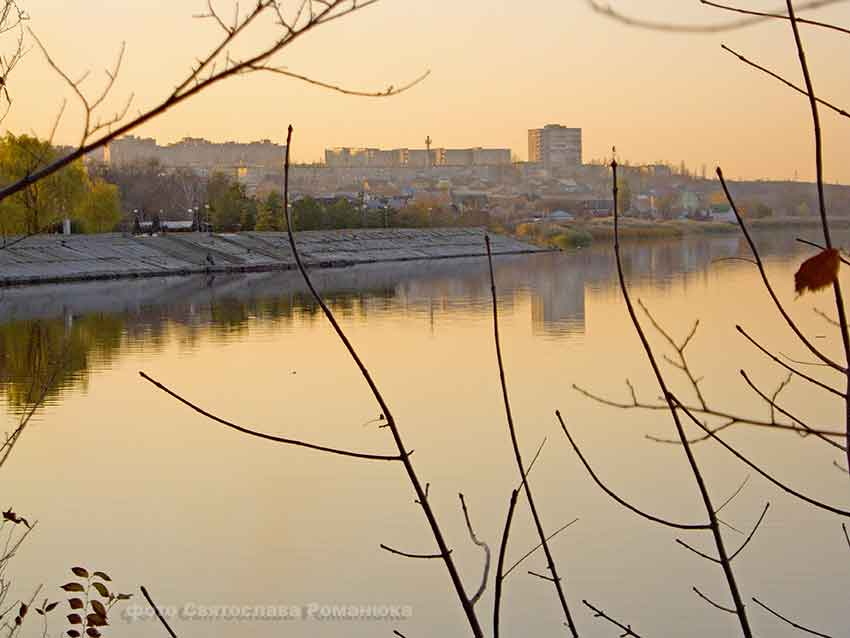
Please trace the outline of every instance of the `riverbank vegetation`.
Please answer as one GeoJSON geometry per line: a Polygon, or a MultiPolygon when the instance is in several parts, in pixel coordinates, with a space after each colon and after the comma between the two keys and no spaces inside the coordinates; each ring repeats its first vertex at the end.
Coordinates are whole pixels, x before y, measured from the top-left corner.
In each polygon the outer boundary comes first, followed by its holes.
{"type": "MultiPolygon", "coordinates": [[[[595,243],[611,244],[615,235],[613,216],[565,222],[543,222],[518,224],[512,233],[518,238],[538,245],[564,249],[586,247],[595,243]]],[[[715,221],[671,220],[652,220],[624,217],[619,220],[619,235],[621,239],[632,241],[667,239],[673,240],[708,235],[741,234],[738,223],[715,221]]],[[[748,225],[753,230],[772,230],[792,232],[798,230],[821,228],[817,217],[753,218],[748,225]]],[[[834,228],[850,228],[850,218],[836,218],[833,223],[834,228]]]]}

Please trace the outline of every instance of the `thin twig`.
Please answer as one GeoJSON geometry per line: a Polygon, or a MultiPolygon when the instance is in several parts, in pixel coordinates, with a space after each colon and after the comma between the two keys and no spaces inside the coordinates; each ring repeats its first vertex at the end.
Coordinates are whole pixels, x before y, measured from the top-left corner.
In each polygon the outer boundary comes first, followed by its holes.
{"type": "Polygon", "coordinates": [[[809,634],[821,637],[822,638],[832,638],[832,636],[805,627],[787,618],[771,608],[757,598],[753,597],[752,600],[761,607],[774,616],[778,618],[794,628],[809,634]]]}
{"type": "MultiPolygon", "coordinates": [[[[703,34],[711,34],[730,31],[745,28],[762,22],[770,18],[757,16],[715,24],[702,25],[692,24],[679,24],[654,21],[631,17],[616,11],[608,5],[601,5],[598,0],[587,0],[587,4],[596,12],[628,26],[658,31],[680,33],[703,34]]],[[[838,3],[845,0],[814,0],[803,5],[800,9],[814,9],[838,3]]]]}
{"type": "Polygon", "coordinates": [[[546,559],[563,613],[573,638],[578,638],[578,632],[571,614],[553,556],[550,550],[539,514],[536,506],[522,458],[511,409],[502,357],[499,333],[498,308],[494,270],[489,236],[484,235],[489,269],[492,305],[494,337],[499,376],[506,417],[512,446],[517,467],[532,516],[546,559]]]}
{"type": "Polygon", "coordinates": [[[748,474],[743,481],[731,496],[724,501],[715,511],[716,514],[718,514],[730,503],[740,494],[750,481],[751,475],[748,474]]]}
{"type": "Polygon", "coordinates": [[[625,625],[611,617],[604,612],[593,605],[586,600],[582,600],[583,604],[589,608],[594,612],[594,616],[605,620],[614,625],[626,633],[621,634],[620,638],[632,637],[633,638],[641,638],[638,634],[633,631],[630,625],[625,625]]]}
{"type": "Polygon", "coordinates": [[[470,603],[474,606],[480,599],[486,588],[489,576],[491,557],[491,551],[488,545],[477,537],[472,526],[469,514],[463,494],[459,493],[459,499],[461,504],[464,517],[471,540],[476,545],[483,549],[485,557],[485,562],[483,572],[482,581],[477,591],[470,599],[470,603]]]}
{"type": "MultiPolygon", "coordinates": [[[[401,461],[403,457],[396,455],[381,455],[362,453],[323,446],[292,439],[271,435],[246,428],[221,418],[200,407],[151,377],[145,373],[140,371],[140,376],[153,385],[198,413],[220,424],[224,425],[241,433],[274,442],[306,448],[337,455],[369,460],[390,461],[401,461]]],[[[407,456],[413,452],[407,452],[407,456]]]]}
{"type": "Polygon", "coordinates": [[[556,416],[564,432],[572,446],[588,473],[597,485],[610,497],[622,506],[636,514],[646,519],[675,529],[692,530],[706,530],[710,529],[710,525],[706,523],[698,524],[691,524],[674,522],[655,516],[637,508],[620,497],[602,482],[591,467],[569,432],[559,411],[556,411],[556,416]]]}
{"type": "Polygon", "coordinates": [[[176,634],[169,625],[163,616],[147,590],[144,586],[140,587],[142,593],[148,602],[151,606],[160,622],[166,629],[171,637],[172,638],[177,638],[176,634]]]}
{"type": "MultiPolygon", "coordinates": [[[[528,551],[508,568],[503,574],[503,578],[505,578],[523,562],[541,548],[543,544],[539,543],[532,548],[532,549],[528,551]]],[[[546,539],[547,543],[554,538],[580,520],[576,518],[551,533],[546,539]]]]}
{"type": "MultiPolygon", "coordinates": [[[[701,0],[702,4],[716,8],[745,15],[784,20],[789,20],[789,16],[784,14],[763,12],[745,9],[722,4],[708,0],[701,0]]],[[[797,17],[797,23],[820,27],[850,34],[850,30],[834,24],[808,19],[797,17]]],[[[847,0],[836,0],[840,2],[847,0]]],[[[808,7],[800,7],[798,10],[804,8],[808,7]]]]}
{"type": "Polygon", "coordinates": [[[740,373],[751,388],[774,409],[785,416],[791,419],[808,433],[813,435],[830,445],[835,447],[842,451],[846,451],[845,446],[834,441],[819,433],[798,419],[789,412],[777,404],[763,393],[751,380],[745,371],[741,370],[740,373]]]}
{"type": "Polygon", "coordinates": [[[672,402],[689,417],[690,420],[707,433],[724,448],[741,461],[777,487],[801,500],[821,509],[846,517],[850,517],[850,512],[816,500],[807,496],[783,483],[758,466],[716,435],[707,428],[671,393],[669,395],[672,402]]]}
{"type": "MultiPolygon", "coordinates": [[[[422,554],[406,552],[399,550],[393,548],[384,544],[379,544],[380,548],[390,553],[407,558],[420,559],[440,559],[445,557],[442,553],[428,554],[422,554]]],[[[448,553],[452,553],[450,549],[448,553]]]]}
{"type": "Polygon", "coordinates": [[[494,613],[493,628],[494,638],[499,638],[500,618],[500,611],[503,581],[504,577],[503,570],[511,526],[519,492],[515,489],[511,494],[507,515],[501,541],[497,564],[494,589],[494,613]]]}
{"type": "Polygon", "coordinates": [[[730,561],[734,560],[746,547],[750,542],[761,525],[767,513],[771,503],[768,502],[752,530],[739,549],[732,554],[729,558],[730,561]]]}
{"type": "Polygon", "coordinates": [[[735,609],[728,608],[714,601],[706,595],[701,592],[695,585],[692,589],[698,596],[711,605],[716,608],[720,610],[734,615],[736,613],[735,609]]]}
{"type": "MultiPolygon", "coordinates": [[[[802,41],[792,0],[786,0],[790,21],[807,90],[811,109],[815,142],[816,178],[820,216],[826,249],[833,248],[826,208],[824,189],[823,141],[818,104],[802,41]]],[[[835,277],[832,285],[844,351],[846,384],[847,390],[845,394],[845,414],[847,454],[848,469],[850,467],[850,332],[839,278],[835,277]]]]}
{"type": "MultiPolygon", "coordinates": [[[[722,43],[721,48],[735,56],[742,62],[776,79],[795,91],[807,97],[806,90],[798,86],[781,76],[767,68],[752,61],[726,45],[722,43]]],[[[842,116],[850,118],[850,113],[843,109],[827,101],[817,97],[817,102],[830,109],[842,116]]]]}
{"type": "Polygon", "coordinates": [[[631,321],[637,333],[661,390],[670,408],[670,413],[690,466],[705,508],[723,572],[735,606],[734,612],[738,618],[743,635],[747,638],[753,638],[746,611],[728,555],[709,492],[701,471],[694,456],[686,434],[665,379],[635,311],[624,275],[619,238],[619,215],[618,202],[617,163],[615,158],[611,164],[613,180],[614,214],[614,249],[619,283],[631,321]]]}
{"type": "Polygon", "coordinates": [[[296,265],[313,298],[319,306],[366,382],[380,408],[398,451],[408,477],[431,530],[459,600],[475,637],[483,638],[483,632],[474,609],[467,594],[440,527],[406,449],[393,414],[367,368],[339,324],[335,316],[315,287],[304,265],[295,240],[293,223],[289,201],[289,176],[291,144],[293,128],[290,124],[288,128],[284,168],[284,214],[287,221],[287,235],[296,265]]]}
{"type": "Polygon", "coordinates": [[[716,172],[727,199],[756,261],[764,285],[770,296],[784,320],[802,343],[819,359],[831,367],[843,373],[847,373],[847,368],[837,363],[817,349],[812,343],[802,332],[788,314],[775,292],[767,276],[763,261],[740,212],[730,192],[721,168],[717,167],[716,172]]]}

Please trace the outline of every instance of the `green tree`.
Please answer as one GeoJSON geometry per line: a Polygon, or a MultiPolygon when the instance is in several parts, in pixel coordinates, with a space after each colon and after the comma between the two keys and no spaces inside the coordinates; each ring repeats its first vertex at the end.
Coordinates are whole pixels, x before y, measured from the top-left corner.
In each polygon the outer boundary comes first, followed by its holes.
{"type": "MultiPolygon", "coordinates": [[[[4,235],[19,233],[36,233],[66,217],[70,217],[77,208],[91,185],[81,161],[77,161],[0,202],[0,230],[4,235]]],[[[31,136],[7,133],[0,143],[0,183],[7,184],[17,181],[55,160],[59,153],[47,142],[31,136]]]]}
{"type": "Polygon", "coordinates": [[[278,219],[275,215],[272,209],[268,206],[267,202],[264,202],[259,205],[256,219],[255,230],[260,231],[274,231],[281,230],[278,219]]]}
{"type": "Polygon", "coordinates": [[[320,203],[311,197],[306,197],[292,204],[292,214],[294,230],[314,230],[321,229],[323,225],[324,210],[320,203]]]}
{"type": "Polygon", "coordinates": [[[113,231],[121,219],[121,206],[118,187],[99,179],[94,181],[91,188],[85,196],[82,203],[78,208],[76,216],[82,224],[85,233],[94,233],[109,232],[113,231]]]}
{"type": "Polygon", "coordinates": [[[240,230],[254,230],[256,225],[258,213],[258,204],[256,200],[245,195],[244,189],[240,186],[239,190],[240,226],[240,230]]]}
{"type": "Polygon", "coordinates": [[[360,212],[348,199],[340,198],[326,209],[324,219],[324,227],[329,228],[358,228],[362,226],[362,220],[360,212]]]}
{"type": "Polygon", "coordinates": [[[212,223],[217,230],[234,230],[238,228],[242,220],[243,212],[243,199],[244,195],[240,186],[227,176],[221,173],[215,173],[208,182],[207,193],[210,209],[212,223]]]}
{"type": "Polygon", "coordinates": [[[267,196],[263,203],[264,207],[268,210],[274,222],[275,230],[284,230],[286,227],[286,222],[284,213],[283,198],[279,192],[275,191],[271,191],[267,196]]]}

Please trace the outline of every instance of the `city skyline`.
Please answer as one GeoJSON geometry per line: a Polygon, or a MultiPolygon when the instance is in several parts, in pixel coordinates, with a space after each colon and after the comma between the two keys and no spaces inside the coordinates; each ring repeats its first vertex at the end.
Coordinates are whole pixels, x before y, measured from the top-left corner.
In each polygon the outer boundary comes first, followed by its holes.
{"type": "MultiPolygon", "coordinates": [[[[584,3],[543,2],[532,14],[513,4],[470,2],[458,7],[444,0],[421,5],[410,0],[382,0],[377,6],[316,31],[280,58],[291,70],[364,91],[400,85],[430,68],[431,76],[408,92],[392,98],[357,98],[267,75],[230,80],[133,132],[141,137],[155,137],[162,145],[188,137],[243,141],[269,139],[282,144],[289,121],[297,127],[292,157],[299,162],[321,161],[325,148],[337,146],[395,148],[420,146],[426,135],[439,147],[506,147],[525,161],[528,129],[555,122],[584,129],[584,162],[608,157],[614,144],[621,158],[642,164],[683,161],[694,171],[720,164],[730,178],[813,179],[813,145],[807,101],[719,49],[723,42],[797,82],[801,80],[789,28],[777,21],[726,33],[700,36],[661,33],[625,27],[589,10],[584,3]]],[[[30,3],[31,25],[50,52],[74,77],[91,68],[93,92],[123,39],[128,45],[112,108],[134,91],[138,109],[151,104],[170,90],[198,52],[207,50],[216,37],[212,24],[190,19],[203,6],[150,7],[140,0],[118,0],[107,7],[76,7],[72,12],[56,0],[34,0],[30,3]],[[79,47],[79,33],[86,34],[91,46],[79,47]]],[[[19,66],[19,91],[11,84],[14,106],[3,126],[8,130],[47,136],[67,91],[36,49],[19,66]]],[[[808,28],[803,31],[819,94],[840,105],[850,104],[850,88],[831,60],[846,53],[847,40],[826,31],[808,28]]],[[[615,5],[625,13],[680,22],[716,23],[729,18],[720,11],[664,0],[636,4],[625,0],[615,5]]],[[[824,109],[826,181],[850,183],[850,158],[845,121],[824,109]]],[[[73,144],[81,120],[70,100],[55,141],[73,144]]],[[[841,23],[850,20],[850,9],[838,6],[806,14],[841,23]]],[[[775,9],[769,2],[752,3],[757,9],[775,9]]]]}

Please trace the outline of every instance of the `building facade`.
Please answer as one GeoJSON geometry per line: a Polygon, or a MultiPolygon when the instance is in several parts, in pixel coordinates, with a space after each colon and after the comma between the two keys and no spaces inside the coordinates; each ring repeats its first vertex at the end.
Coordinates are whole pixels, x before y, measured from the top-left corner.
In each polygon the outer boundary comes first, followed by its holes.
{"type": "Polygon", "coordinates": [[[570,128],[560,125],[549,124],[540,129],[529,129],[528,134],[528,152],[529,162],[543,165],[546,171],[560,170],[567,171],[575,170],[582,165],[582,128],[570,128]]]}
{"type": "Polygon", "coordinates": [[[511,149],[486,149],[482,148],[456,149],[441,148],[423,149],[402,148],[389,150],[373,148],[361,148],[341,147],[325,149],[325,164],[331,168],[398,168],[461,167],[496,166],[509,166],[511,162],[511,149]]]}
{"type": "Polygon", "coordinates": [[[215,143],[201,138],[185,138],[178,142],[161,146],[152,138],[144,138],[128,135],[115,140],[95,153],[95,159],[116,166],[129,164],[134,162],[154,159],[168,167],[189,167],[201,169],[212,169],[216,167],[246,165],[282,170],[286,148],[267,139],[248,143],[232,142],[215,143]]]}

